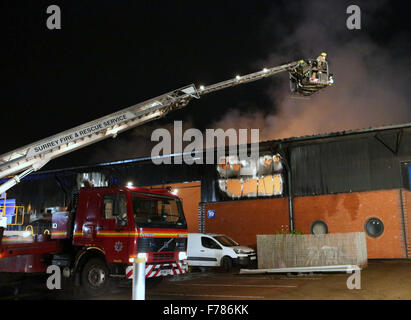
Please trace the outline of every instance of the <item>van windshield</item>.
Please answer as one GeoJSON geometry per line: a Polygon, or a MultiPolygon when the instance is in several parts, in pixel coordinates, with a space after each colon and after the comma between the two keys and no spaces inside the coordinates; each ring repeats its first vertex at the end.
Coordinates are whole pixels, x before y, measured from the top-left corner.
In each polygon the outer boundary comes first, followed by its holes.
{"type": "Polygon", "coordinates": [[[186,228],[186,223],[180,200],[176,197],[173,197],[134,192],[132,194],[132,200],[133,212],[136,226],[142,226],[165,227],[163,226],[171,227],[186,228]]]}
{"type": "Polygon", "coordinates": [[[214,240],[215,239],[224,246],[229,247],[238,246],[238,243],[237,243],[233,240],[227,236],[223,235],[221,236],[213,236],[214,240]]]}

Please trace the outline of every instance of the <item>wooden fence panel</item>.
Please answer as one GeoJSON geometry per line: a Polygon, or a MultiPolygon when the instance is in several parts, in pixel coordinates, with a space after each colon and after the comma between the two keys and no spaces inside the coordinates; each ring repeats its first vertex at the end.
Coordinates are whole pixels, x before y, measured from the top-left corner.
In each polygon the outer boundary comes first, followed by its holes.
{"type": "Polygon", "coordinates": [[[268,235],[257,235],[257,243],[258,269],[267,269],[291,267],[323,266],[336,265],[356,265],[363,267],[367,267],[367,253],[365,232],[357,232],[355,233],[337,233],[321,235],[294,235],[290,234],[268,235]]]}

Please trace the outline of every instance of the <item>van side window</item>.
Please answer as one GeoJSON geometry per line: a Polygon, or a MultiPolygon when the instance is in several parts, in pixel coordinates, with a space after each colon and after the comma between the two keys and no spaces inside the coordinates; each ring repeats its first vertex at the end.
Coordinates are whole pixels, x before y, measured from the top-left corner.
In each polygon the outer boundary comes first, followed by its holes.
{"type": "Polygon", "coordinates": [[[220,245],[216,243],[213,239],[206,237],[201,237],[201,242],[203,247],[213,249],[222,249],[220,245]]]}
{"type": "Polygon", "coordinates": [[[103,200],[103,217],[106,219],[116,219],[117,226],[128,226],[126,195],[124,194],[105,194],[103,200]]]}

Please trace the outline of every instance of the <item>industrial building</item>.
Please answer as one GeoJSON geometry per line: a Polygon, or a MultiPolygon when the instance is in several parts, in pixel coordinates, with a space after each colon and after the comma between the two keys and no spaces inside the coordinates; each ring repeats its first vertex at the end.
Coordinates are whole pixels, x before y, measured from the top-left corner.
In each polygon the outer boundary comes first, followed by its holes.
{"type": "Polygon", "coordinates": [[[130,182],[137,186],[170,187],[182,198],[189,232],[209,232],[224,233],[245,245],[256,246],[256,234],[271,234],[296,229],[304,233],[340,233],[366,231],[368,258],[411,258],[411,213],[407,212],[411,204],[410,181],[411,151],[411,124],[398,125],[260,142],[260,168],[250,168],[228,157],[223,165],[197,164],[171,164],[155,165],[150,158],[134,159],[81,167],[76,167],[34,173],[8,192],[7,197],[16,200],[16,205],[22,206],[32,217],[46,208],[62,204],[69,206],[72,196],[85,181],[90,181],[96,185],[118,185],[125,186],[130,182]]]}

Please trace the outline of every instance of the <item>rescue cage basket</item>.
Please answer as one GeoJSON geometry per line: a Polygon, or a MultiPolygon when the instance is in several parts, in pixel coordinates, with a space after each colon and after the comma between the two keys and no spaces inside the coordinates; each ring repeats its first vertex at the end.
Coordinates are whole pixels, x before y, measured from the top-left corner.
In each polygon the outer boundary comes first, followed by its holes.
{"type": "Polygon", "coordinates": [[[299,95],[311,95],[323,88],[327,86],[332,85],[333,81],[332,75],[329,72],[328,63],[327,61],[309,60],[302,60],[298,66],[293,70],[289,72],[290,80],[290,89],[292,93],[299,95]]]}

